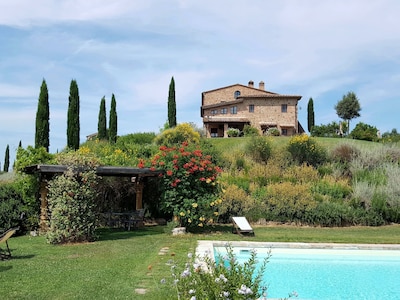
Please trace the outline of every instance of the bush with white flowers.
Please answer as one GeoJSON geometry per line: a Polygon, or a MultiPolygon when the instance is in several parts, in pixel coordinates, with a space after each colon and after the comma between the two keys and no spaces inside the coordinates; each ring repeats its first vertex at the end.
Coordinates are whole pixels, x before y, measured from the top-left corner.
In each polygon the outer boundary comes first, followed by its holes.
{"type": "Polygon", "coordinates": [[[262,278],[265,271],[269,256],[265,258],[258,267],[258,263],[256,251],[252,250],[249,260],[244,263],[240,263],[236,258],[233,249],[228,243],[226,246],[226,255],[218,257],[217,263],[208,257],[194,257],[190,252],[188,255],[188,260],[181,266],[174,261],[169,261],[172,274],[172,281],[164,279],[160,283],[174,285],[179,300],[188,299],[192,300],[215,299],[225,300],[248,299],[266,299],[266,287],[262,286],[262,278]]]}

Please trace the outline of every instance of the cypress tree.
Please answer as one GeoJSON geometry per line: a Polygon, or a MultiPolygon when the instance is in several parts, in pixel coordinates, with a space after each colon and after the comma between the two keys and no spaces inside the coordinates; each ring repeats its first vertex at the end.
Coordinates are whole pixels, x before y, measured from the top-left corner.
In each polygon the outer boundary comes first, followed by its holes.
{"type": "Polygon", "coordinates": [[[313,126],[315,126],[315,116],[314,111],[313,100],[311,97],[308,102],[308,111],[307,109],[308,115],[308,131],[311,132],[313,126]]]}
{"type": "Polygon", "coordinates": [[[4,172],[8,172],[9,170],[10,161],[9,160],[9,147],[8,143],[6,148],[5,155],[4,168],[4,172]]]}
{"type": "Polygon", "coordinates": [[[111,143],[115,143],[117,138],[117,119],[116,104],[116,100],[114,94],[112,94],[111,104],[109,122],[109,139],[111,143]]]}
{"type": "Polygon", "coordinates": [[[106,107],[105,98],[103,95],[103,97],[101,100],[99,112],[98,121],[98,136],[97,136],[99,140],[106,140],[107,138],[107,133],[106,114],[106,107]]]}
{"type": "Polygon", "coordinates": [[[76,151],[79,147],[80,130],[79,117],[79,93],[78,86],[76,80],[72,80],[70,87],[69,104],[68,109],[67,132],[67,147],[76,151]]]}
{"type": "Polygon", "coordinates": [[[176,114],[176,109],[175,90],[175,84],[173,76],[172,78],[169,87],[168,106],[168,120],[169,128],[172,128],[176,126],[177,125],[176,114]]]}
{"type": "Polygon", "coordinates": [[[48,91],[46,81],[43,79],[40,91],[36,116],[35,144],[35,148],[44,147],[49,152],[49,133],[50,129],[49,124],[49,110],[48,91]]]}

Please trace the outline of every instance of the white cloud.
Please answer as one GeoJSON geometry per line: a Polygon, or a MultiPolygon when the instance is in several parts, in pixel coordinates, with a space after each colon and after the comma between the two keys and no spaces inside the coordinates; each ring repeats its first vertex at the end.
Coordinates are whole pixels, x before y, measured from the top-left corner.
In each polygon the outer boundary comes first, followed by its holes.
{"type": "Polygon", "coordinates": [[[339,120],[333,107],[348,90],[354,90],[360,98],[362,109],[360,119],[381,128],[395,128],[398,124],[399,96],[400,39],[398,34],[400,2],[393,0],[374,1],[367,4],[360,0],[250,1],[196,1],[174,0],[169,1],[97,0],[16,0],[0,2],[0,42],[4,59],[0,61],[1,72],[0,77],[0,112],[3,118],[0,151],[7,142],[24,132],[27,143],[33,141],[35,112],[42,78],[46,79],[49,91],[51,138],[51,149],[61,149],[66,143],[66,116],[70,80],[76,79],[80,90],[81,106],[81,136],[97,131],[97,119],[100,100],[104,95],[109,105],[112,92],[116,95],[120,134],[138,131],[158,131],[166,121],[168,89],[171,77],[175,77],[178,121],[200,122],[201,92],[231,84],[264,81],[267,89],[278,93],[302,95],[300,117],[305,128],[307,100],[313,96],[318,123],[328,123],[339,120]],[[14,129],[23,130],[17,134],[14,129]]]}

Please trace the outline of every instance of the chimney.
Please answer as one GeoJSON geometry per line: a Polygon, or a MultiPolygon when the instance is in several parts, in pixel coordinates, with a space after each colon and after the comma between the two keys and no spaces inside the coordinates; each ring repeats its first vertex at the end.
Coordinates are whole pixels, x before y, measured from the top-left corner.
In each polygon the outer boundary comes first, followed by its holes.
{"type": "Polygon", "coordinates": [[[265,85],[263,81],[260,81],[259,85],[259,89],[261,90],[265,90],[265,85]]]}
{"type": "Polygon", "coordinates": [[[248,84],[248,86],[253,88],[254,87],[254,83],[251,79],[248,84]]]}

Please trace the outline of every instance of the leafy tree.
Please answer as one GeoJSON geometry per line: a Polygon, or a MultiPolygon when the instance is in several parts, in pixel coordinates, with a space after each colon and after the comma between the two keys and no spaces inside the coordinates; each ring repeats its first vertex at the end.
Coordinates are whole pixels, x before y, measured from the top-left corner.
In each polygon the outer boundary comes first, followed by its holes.
{"type": "Polygon", "coordinates": [[[175,84],[173,76],[172,78],[169,87],[168,106],[168,118],[169,128],[173,128],[174,127],[177,125],[176,114],[176,109],[175,90],[175,84]]]}
{"type": "Polygon", "coordinates": [[[311,129],[311,133],[310,131],[311,136],[316,137],[340,137],[339,133],[340,129],[340,124],[338,124],[338,123],[334,121],[330,123],[325,125],[324,124],[318,125],[314,125],[311,129]]]}
{"type": "Polygon", "coordinates": [[[106,107],[105,98],[103,95],[103,98],[101,100],[99,113],[98,120],[98,139],[101,140],[106,140],[107,138],[107,134],[106,115],[106,107]]]}
{"type": "Polygon", "coordinates": [[[315,124],[315,118],[314,109],[313,100],[311,97],[308,102],[308,108],[307,113],[308,111],[308,130],[310,133],[312,129],[315,124]]]}
{"type": "Polygon", "coordinates": [[[8,172],[9,170],[10,161],[9,154],[9,146],[8,143],[5,151],[5,154],[4,169],[3,168],[4,172],[8,172]]]}
{"type": "Polygon", "coordinates": [[[109,120],[109,139],[111,143],[115,143],[117,139],[117,119],[116,104],[116,100],[114,94],[112,94],[111,103],[110,115],[109,120]]]}
{"type": "Polygon", "coordinates": [[[79,148],[80,136],[79,109],[79,93],[78,86],[76,80],[71,80],[69,100],[67,127],[67,147],[71,149],[75,150],[79,148]]]}
{"type": "Polygon", "coordinates": [[[360,116],[360,113],[359,113],[361,109],[359,101],[355,93],[353,92],[348,92],[346,96],[345,94],[340,102],[339,100],[335,107],[338,116],[344,120],[347,121],[347,133],[349,133],[350,125],[350,120],[352,119],[360,116]]]}
{"type": "Polygon", "coordinates": [[[49,110],[48,91],[46,81],[43,79],[40,91],[36,116],[35,144],[35,148],[44,147],[48,152],[49,148],[49,130],[50,132],[49,123],[49,110]]]}

